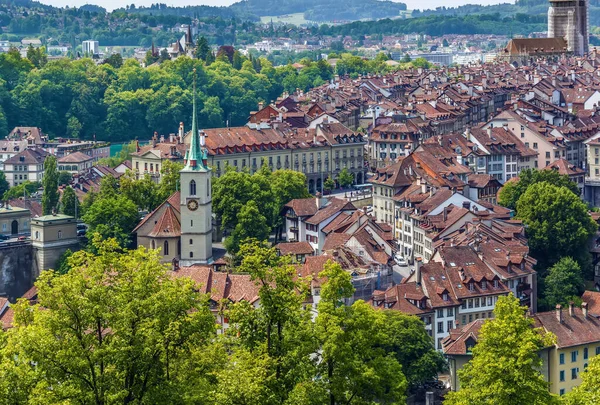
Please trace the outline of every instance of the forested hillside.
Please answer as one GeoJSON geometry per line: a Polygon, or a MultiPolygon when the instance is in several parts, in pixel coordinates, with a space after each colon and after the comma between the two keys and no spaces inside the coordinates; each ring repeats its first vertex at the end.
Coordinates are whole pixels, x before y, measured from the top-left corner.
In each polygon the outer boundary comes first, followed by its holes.
{"type": "MultiPolygon", "coordinates": [[[[318,62],[302,61],[307,66],[299,72],[290,65],[275,69],[267,59],[247,59],[236,51],[231,61],[223,54],[207,66],[203,60],[181,57],[143,68],[133,59],[126,60],[121,67],[116,59],[97,66],[91,59],[71,60],[67,58],[46,63],[42,58],[35,58],[37,67],[29,59],[21,58],[17,49],[0,55],[0,136],[5,136],[10,128],[18,125],[39,127],[52,136],[71,136],[89,139],[96,135],[97,139],[116,141],[151,138],[154,131],[164,134],[176,132],[179,122],[191,123],[192,85],[192,70],[197,69],[198,85],[198,114],[201,127],[223,127],[227,121],[233,126],[246,124],[250,111],[256,110],[259,102],[269,102],[281,95],[284,90],[291,92],[298,88],[305,90],[325,83],[333,77],[333,68],[323,60],[318,62]]],[[[360,73],[382,72],[388,69],[383,57],[367,61],[359,57],[346,54],[338,62],[338,73],[356,75],[360,73]]]]}

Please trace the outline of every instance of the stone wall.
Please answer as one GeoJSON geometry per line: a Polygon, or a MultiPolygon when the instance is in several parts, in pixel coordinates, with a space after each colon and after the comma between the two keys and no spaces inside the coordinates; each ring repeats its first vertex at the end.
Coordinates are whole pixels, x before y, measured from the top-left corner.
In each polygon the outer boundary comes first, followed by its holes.
{"type": "Polygon", "coordinates": [[[35,258],[31,243],[27,242],[22,242],[4,243],[0,244],[0,296],[8,297],[11,302],[22,296],[27,290],[33,286],[33,283],[39,273],[37,261],[35,258]]]}

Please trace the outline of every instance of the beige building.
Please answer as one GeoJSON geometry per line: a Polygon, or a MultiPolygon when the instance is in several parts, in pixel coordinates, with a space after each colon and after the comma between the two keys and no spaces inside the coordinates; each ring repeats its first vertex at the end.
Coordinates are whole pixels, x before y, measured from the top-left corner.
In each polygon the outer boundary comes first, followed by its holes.
{"type": "Polygon", "coordinates": [[[44,172],[44,162],[49,153],[42,149],[38,148],[29,148],[15,155],[4,161],[4,171],[8,182],[11,187],[18,185],[26,181],[36,182],[41,182],[44,172]]]}
{"type": "MultiPolygon", "coordinates": [[[[365,181],[364,148],[366,141],[361,134],[355,133],[340,123],[317,124],[315,128],[301,129],[285,129],[239,127],[208,129],[202,131],[206,139],[206,147],[208,151],[207,163],[217,177],[224,173],[225,167],[230,166],[240,169],[246,168],[252,173],[258,170],[263,164],[267,164],[272,170],[289,169],[306,174],[309,192],[323,191],[323,182],[330,176],[335,180],[340,172],[345,168],[353,174],[356,184],[361,184],[365,181]]],[[[140,177],[147,173],[159,181],[161,164],[166,160],[183,161],[187,145],[190,139],[189,133],[185,134],[182,124],[176,137],[173,133],[168,139],[156,135],[150,144],[139,148],[132,156],[132,168],[140,177]]]]}
{"type": "Polygon", "coordinates": [[[31,214],[30,210],[26,209],[8,206],[8,208],[0,208],[0,234],[4,235],[17,236],[17,235],[29,233],[30,229],[30,222],[31,214]]]}
{"type": "Polygon", "coordinates": [[[94,162],[94,158],[81,152],[73,152],[58,159],[58,170],[70,172],[71,174],[75,174],[80,173],[92,167],[94,162]]]}
{"type": "Polygon", "coordinates": [[[548,133],[544,134],[537,125],[526,120],[513,111],[507,110],[499,114],[486,124],[494,127],[501,127],[506,125],[510,131],[522,141],[525,145],[538,153],[537,157],[532,157],[533,163],[531,167],[541,169],[562,158],[566,158],[566,153],[567,147],[564,141],[558,139],[548,133]]]}
{"type": "Polygon", "coordinates": [[[55,268],[61,255],[68,249],[74,251],[79,249],[79,240],[77,236],[77,223],[75,218],[67,215],[48,215],[33,219],[31,223],[31,237],[33,249],[37,260],[39,271],[51,269],[55,268]]]}

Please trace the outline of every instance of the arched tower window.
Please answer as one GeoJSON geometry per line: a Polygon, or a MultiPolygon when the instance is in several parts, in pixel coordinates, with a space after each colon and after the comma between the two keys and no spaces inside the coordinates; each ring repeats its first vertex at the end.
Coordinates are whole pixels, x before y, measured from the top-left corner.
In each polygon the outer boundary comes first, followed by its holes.
{"type": "Polygon", "coordinates": [[[151,244],[152,249],[155,249],[156,247],[155,241],[153,240],[152,239],[151,244]]]}
{"type": "Polygon", "coordinates": [[[193,180],[191,180],[189,184],[189,193],[191,196],[195,196],[196,194],[196,182],[193,180]]]}
{"type": "Polygon", "coordinates": [[[210,197],[210,179],[207,179],[207,197],[210,197]]]}
{"type": "Polygon", "coordinates": [[[163,255],[168,255],[169,253],[169,245],[168,241],[164,241],[163,255]]]}

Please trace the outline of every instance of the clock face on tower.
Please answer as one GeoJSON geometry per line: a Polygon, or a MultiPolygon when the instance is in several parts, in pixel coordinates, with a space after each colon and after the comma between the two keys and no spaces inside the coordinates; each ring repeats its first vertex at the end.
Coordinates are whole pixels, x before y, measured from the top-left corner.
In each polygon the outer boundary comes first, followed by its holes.
{"type": "Polygon", "coordinates": [[[193,199],[189,199],[187,203],[187,207],[190,211],[194,211],[197,210],[199,205],[197,200],[193,199]]]}

